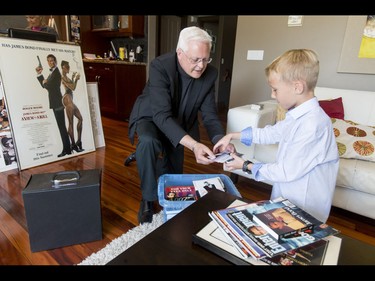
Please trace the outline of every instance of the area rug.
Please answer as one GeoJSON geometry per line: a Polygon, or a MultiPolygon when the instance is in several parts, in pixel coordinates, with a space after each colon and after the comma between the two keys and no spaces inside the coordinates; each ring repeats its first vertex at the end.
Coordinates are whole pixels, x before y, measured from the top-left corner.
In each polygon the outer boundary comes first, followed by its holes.
{"type": "Polygon", "coordinates": [[[153,218],[152,223],[146,223],[133,228],[128,231],[108,244],[102,249],[86,258],[80,263],[77,265],[104,265],[123,252],[151,232],[164,223],[163,215],[162,211],[157,214],[154,214],[153,218]]]}

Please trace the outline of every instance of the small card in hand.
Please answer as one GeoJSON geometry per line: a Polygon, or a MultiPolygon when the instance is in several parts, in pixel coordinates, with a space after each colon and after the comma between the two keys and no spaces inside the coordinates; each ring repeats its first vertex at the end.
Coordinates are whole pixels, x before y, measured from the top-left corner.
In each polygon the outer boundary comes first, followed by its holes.
{"type": "MultiPolygon", "coordinates": [[[[232,156],[230,156],[230,152],[223,151],[225,152],[222,152],[215,154],[215,157],[209,157],[209,158],[214,160],[215,162],[220,163],[224,163],[233,160],[232,156]]],[[[243,155],[244,154],[238,153],[236,153],[237,156],[242,157],[243,155]]]]}

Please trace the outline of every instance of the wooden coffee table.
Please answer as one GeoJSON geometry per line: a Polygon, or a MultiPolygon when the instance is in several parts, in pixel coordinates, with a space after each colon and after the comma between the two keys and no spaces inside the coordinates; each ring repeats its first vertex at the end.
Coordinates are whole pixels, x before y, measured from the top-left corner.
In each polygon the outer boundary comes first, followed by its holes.
{"type": "MultiPolygon", "coordinates": [[[[231,263],[217,255],[197,245],[192,242],[192,236],[211,221],[207,212],[217,209],[225,208],[238,198],[230,194],[219,191],[213,190],[193,204],[188,207],[132,246],[108,263],[108,265],[231,265],[231,263]]],[[[375,265],[375,247],[341,234],[337,236],[342,238],[340,253],[338,261],[338,265],[375,265]]]]}

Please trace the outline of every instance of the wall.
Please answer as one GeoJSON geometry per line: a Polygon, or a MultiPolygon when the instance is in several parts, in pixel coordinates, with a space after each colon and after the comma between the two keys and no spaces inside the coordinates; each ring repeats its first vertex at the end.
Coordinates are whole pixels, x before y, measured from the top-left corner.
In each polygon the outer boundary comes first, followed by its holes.
{"type": "Polygon", "coordinates": [[[320,64],[320,74],[317,86],[362,90],[375,91],[375,75],[363,74],[339,73],[337,71],[348,18],[348,16],[303,16],[303,25],[300,27],[287,27],[288,16],[238,16],[233,69],[229,108],[261,101],[271,98],[271,91],[267,83],[264,71],[265,67],[276,57],[289,49],[298,48],[310,48],[315,50],[319,54],[320,64]],[[247,50],[264,50],[264,57],[262,61],[250,61],[246,60],[247,54],[247,50]]]}
{"type": "Polygon", "coordinates": [[[218,93],[218,104],[219,108],[227,110],[229,106],[231,84],[232,80],[233,65],[235,42],[236,31],[237,21],[237,16],[220,16],[219,25],[219,33],[217,45],[217,49],[219,54],[220,63],[219,64],[219,74],[217,91],[218,93]]]}

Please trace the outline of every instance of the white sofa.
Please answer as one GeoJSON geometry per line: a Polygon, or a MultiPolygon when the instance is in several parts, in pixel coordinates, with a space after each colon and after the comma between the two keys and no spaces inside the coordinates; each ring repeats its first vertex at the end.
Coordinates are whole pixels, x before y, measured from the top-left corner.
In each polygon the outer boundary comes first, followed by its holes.
{"type": "MultiPolygon", "coordinates": [[[[375,162],[353,159],[340,158],[340,165],[333,202],[333,206],[341,208],[360,215],[375,219],[375,162]]],[[[353,121],[360,124],[370,126],[375,126],[375,92],[338,89],[333,88],[317,87],[315,90],[315,94],[318,100],[325,100],[342,97],[344,109],[344,119],[353,121]]],[[[276,122],[277,110],[277,103],[273,100],[269,100],[261,103],[265,107],[261,110],[250,109],[250,105],[233,108],[228,111],[227,122],[227,132],[237,132],[249,126],[262,127],[276,122]]],[[[277,145],[258,145],[246,146],[238,141],[232,141],[239,152],[244,154],[243,158],[248,159],[254,162],[274,162],[276,155],[277,145]]],[[[246,174],[240,170],[236,170],[231,173],[249,178],[253,175],[246,174]]],[[[271,181],[266,183],[272,185],[271,181]]]]}

